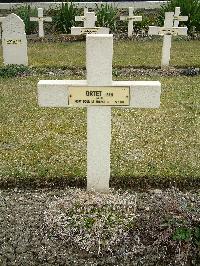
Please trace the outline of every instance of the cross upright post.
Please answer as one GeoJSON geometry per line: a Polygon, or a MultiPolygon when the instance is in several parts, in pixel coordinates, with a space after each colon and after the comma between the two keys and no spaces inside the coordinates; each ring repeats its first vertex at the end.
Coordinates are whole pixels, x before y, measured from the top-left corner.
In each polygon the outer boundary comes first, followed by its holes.
{"type": "Polygon", "coordinates": [[[174,12],[166,12],[165,15],[164,27],[150,26],[149,25],[149,30],[148,34],[151,35],[159,35],[164,36],[163,40],[162,55],[161,63],[161,67],[164,68],[169,66],[170,58],[170,54],[171,46],[172,36],[183,35],[187,36],[187,27],[174,27],[173,23],[174,19],[174,12]]]}
{"type": "Polygon", "coordinates": [[[30,21],[37,21],[39,24],[39,37],[43,38],[44,36],[44,27],[43,23],[46,22],[52,22],[52,18],[50,17],[44,17],[43,14],[43,8],[38,8],[38,18],[34,17],[32,17],[31,16],[30,21]]]}
{"type": "Polygon", "coordinates": [[[91,34],[86,36],[86,58],[87,80],[43,80],[38,82],[38,102],[41,107],[87,107],[87,190],[92,191],[106,192],[109,190],[110,168],[110,154],[111,132],[111,106],[139,108],[158,108],[160,104],[161,83],[157,81],[112,81],[113,37],[111,34],[91,34]]]}
{"type": "Polygon", "coordinates": [[[133,33],[133,22],[138,21],[142,21],[142,16],[134,16],[133,13],[134,9],[133,7],[129,7],[129,16],[120,16],[120,20],[124,20],[122,21],[126,20],[124,21],[128,20],[128,37],[131,37],[133,33]]]}

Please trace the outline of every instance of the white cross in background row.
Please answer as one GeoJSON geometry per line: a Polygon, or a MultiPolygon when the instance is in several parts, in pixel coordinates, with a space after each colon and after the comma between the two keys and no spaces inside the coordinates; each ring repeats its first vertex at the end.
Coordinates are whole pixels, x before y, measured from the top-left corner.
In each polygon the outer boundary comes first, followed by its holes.
{"type": "Polygon", "coordinates": [[[174,27],[178,27],[179,26],[179,22],[184,21],[188,21],[188,16],[180,16],[181,10],[180,12],[180,7],[176,7],[175,9],[174,18],[174,27]]]}
{"type": "Polygon", "coordinates": [[[136,21],[142,21],[142,16],[134,16],[133,13],[134,9],[133,7],[129,7],[129,16],[120,16],[120,20],[124,20],[122,21],[126,20],[124,21],[128,20],[128,37],[131,37],[133,32],[133,22],[136,21]]]}
{"type": "Polygon", "coordinates": [[[161,83],[157,81],[113,81],[112,78],[113,39],[113,35],[105,34],[90,34],[86,36],[86,58],[87,80],[41,80],[38,84],[38,98],[39,106],[44,107],[87,107],[87,189],[103,192],[109,191],[110,167],[110,154],[111,132],[111,107],[140,108],[158,108],[160,104],[161,83]]]}
{"type": "Polygon", "coordinates": [[[30,21],[38,21],[39,25],[39,37],[44,37],[44,27],[43,22],[52,22],[52,18],[50,17],[44,17],[43,14],[43,8],[38,8],[38,18],[34,17],[32,17],[31,16],[30,21]]]}
{"type": "Polygon", "coordinates": [[[96,17],[94,12],[88,12],[88,9],[86,8],[84,8],[84,16],[75,16],[75,21],[83,21],[84,23],[84,28],[91,28],[95,27],[95,23],[97,20],[97,15],[96,17]]]}
{"type": "Polygon", "coordinates": [[[178,27],[179,21],[186,21],[189,17],[185,17],[179,16],[180,12],[179,8],[176,9],[176,13],[174,16],[174,12],[166,12],[165,15],[164,27],[153,26],[149,26],[149,30],[148,34],[151,35],[159,35],[164,36],[163,43],[162,52],[161,67],[165,67],[169,66],[170,58],[170,54],[171,46],[172,36],[180,35],[187,36],[187,27],[178,27]]]}
{"type": "Polygon", "coordinates": [[[96,20],[97,22],[97,17],[96,17],[94,12],[88,12],[88,9],[86,8],[84,8],[84,16],[77,16],[75,17],[75,21],[84,21],[84,27],[71,27],[71,34],[74,35],[89,34],[93,33],[100,34],[109,34],[109,28],[103,27],[96,27],[95,24],[96,20]]]}

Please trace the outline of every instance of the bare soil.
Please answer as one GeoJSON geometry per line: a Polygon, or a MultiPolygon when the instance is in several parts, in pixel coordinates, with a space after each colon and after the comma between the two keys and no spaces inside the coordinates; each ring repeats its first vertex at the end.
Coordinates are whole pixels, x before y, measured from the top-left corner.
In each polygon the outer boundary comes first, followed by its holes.
{"type": "Polygon", "coordinates": [[[0,265],[5,266],[40,265],[174,265],[200,265],[200,190],[183,192],[175,188],[164,190],[156,189],[143,192],[129,191],[112,191],[108,194],[88,193],[84,190],[71,188],[54,189],[24,190],[14,189],[0,190],[0,265]]]}

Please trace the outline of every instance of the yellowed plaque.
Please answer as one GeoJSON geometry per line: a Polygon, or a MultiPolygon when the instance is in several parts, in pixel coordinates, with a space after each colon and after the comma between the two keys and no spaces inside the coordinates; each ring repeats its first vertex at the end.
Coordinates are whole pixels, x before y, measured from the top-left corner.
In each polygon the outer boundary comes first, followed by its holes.
{"type": "Polygon", "coordinates": [[[169,35],[178,35],[178,29],[176,28],[161,28],[159,32],[159,35],[164,35],[162,34],[169,35]]]}
{"type": "Polygon", "coordinates": [[[17,39],[15,40],[9,39],[11,40],[5,40],[6,44],[9,45],[9,44],[16,45],[21,44],[22,40],[21,42],[21,39],[17,39]]]}
{"type": "Polygon", "coordinates": [[[83,28],[85,29],[81,29],[81,34],[85,34],[83,35],[87,34],[90,34],[95,33],[100,29],[98,28],[83,28]]]}
{"type": "Polygon", "coordinates": [[[68,104],[71,106],[129,106],[130,98],[130,88],[128,87],[95,87],[89,86],[87,87],[76,86],[72,87],[69,87],[69,93],[68,104]]]}

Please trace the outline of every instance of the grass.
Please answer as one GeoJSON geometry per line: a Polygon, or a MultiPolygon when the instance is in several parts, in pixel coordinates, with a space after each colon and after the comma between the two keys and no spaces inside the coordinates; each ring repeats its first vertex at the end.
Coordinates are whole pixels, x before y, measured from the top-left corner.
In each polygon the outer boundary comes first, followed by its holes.
{"type": "MultiPolygon", "coordinates": [[[[176,183],[199,184],[200,178],[200,156],[199,152],[200,142],[200,99],[199,95],[200,77],[152,77],[151,80],[160,80],[162,84],[161,108],[156,110],[144,110],[113,108],[112,120],[111,175],[111,183],[117,185],[128,187],[137,184],[141,186],[149,185],[158,186],[165,184],[176,183]]],[[[0,148],[1,152],[0,185],[16,184],[43,185],[47,183],[65,182],[69,184],[84,184],[86,174],[86,110],[79,108],[39,108],[37,104],[37,82],[45,77],[29,77],[0,79],[0,90],[1,100],[0,113],[1,125],[0,148]]],[[[73,78],[78,77],[54,77],[54,79],[73,78]]],[[[139,77],[134,80],[151,78],[139,77]]]]}
{"type": "MultiPolygon", "coordinates": [[[[78,42],[74,43],[35,43],[29,44],[28,50],[29,58],[29,65],[36,67],[54,67],[58,68],[69,67],[85,67],[85,42],[78,42]]],[[[125,67],[130,65],[137,67],[160,67],[161,56],[162,40],[150,40],[148,41],[120,41],[114,42],[114,54],[113,67],[125,67]]],[[[199,67],[200,65],[199,47],[200,43],[199,41],[192,41],[178,40],[174,39],[172,45],[171,62],[171,66],[182,67],[199,67]]],[[[3,64],[2,55],[2,51],[1,49],[0,58],[1,64],[3,64]]]]}

